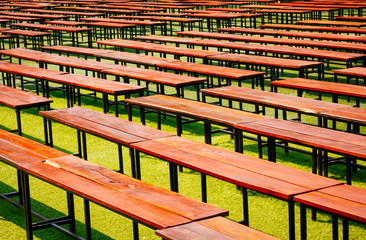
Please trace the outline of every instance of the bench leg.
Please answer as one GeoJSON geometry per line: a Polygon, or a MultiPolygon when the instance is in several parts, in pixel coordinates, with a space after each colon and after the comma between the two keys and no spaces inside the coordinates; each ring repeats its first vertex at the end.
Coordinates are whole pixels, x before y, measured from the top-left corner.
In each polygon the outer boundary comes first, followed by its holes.
{"type": "Polygon", "coordinates": [[[307,238],[307,229],[306,224],[307,226],[306,219],[306,206],[304,204],[300,204],[300,220],[301,236],[301,240],[306,240],[307,238]]]}
{"type": "Polygon", "coordinates": [[[85,218],[86,238],[87,240],[91,239],[91,226],[90,209],[90,204],[88,200],[84,199],[84,206],[85,218]]]}
{"type": "Polygon", "coordinates": [[[139,234],[138,223],[134,221],[133,222],[133,234],[134,240],[139,240],[139,234]]]}
{"type": "Polygon", "coordinates": [[[295,238],[295,219],[294,202],[292,198],[288,200],[288,208],[289,226],[289,238],[290,240],[294,240],[295,238]]]}
{"type": "Polygon", "coordinates": [[[25,225],[27,237],[27,240],[32,240],[33,238],[32,220],[31,207],[30,198],[29,179],[29,175],[22,171],[20,172],[23,197],[24,214],[25,220],[25,225]]]}
{"type": "Polygon", "coordinates": [[[118,172],[123,174],[124,172],[123,167],[124,169],[123,164],[123,154],[122,147],[119,143],[117,146],[118,146],[118,154],[119,164],[119,168],[120,168],[118,172]]]}
{"type": "Polygon", "coordinates": [[[332,214],[332,226],[333,236],[333,240],[337,240],[339,235],[338,230],[338,216],[334,214],[333,216],[332,214]]]}
{"type": "Polygon", "coordinates": [[[72,233],[76,233],[75,218],[75,211],[74,202],[74,198],[72,193],[67,192],[67,199],[68,211],[68,215],[70,218],[70,222],[69,224],[70,230],[72,233]]]}
{"type": "Polygon", "coordinates": [[[201,174],[201,184],[202,202],[208,203],[207,202],[207,179],[206,174],[202,173],[201,174]]]}
{"type": "Polygon", "coordinates": [[[16,111],[17,127],[18,135],[22,136],[21,120],[20,111],[19,107],[18,109],[17,107],[15,110],[16,111]]]}

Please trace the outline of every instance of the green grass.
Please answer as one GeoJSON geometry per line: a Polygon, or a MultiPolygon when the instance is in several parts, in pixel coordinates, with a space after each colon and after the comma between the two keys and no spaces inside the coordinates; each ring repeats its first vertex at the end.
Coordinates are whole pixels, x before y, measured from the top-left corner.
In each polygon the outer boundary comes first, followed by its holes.
{"type": "MultiPolygon", "coordinates": [[[[288,228],[287,203],[283,201],[253,191],[249,191],[250,226],[256,229],[283,239],[288,239],[288,228]]],[[[91,203],[92,225],[92,235],[94,239],[132,239],[132,221],[101,207],[91,203]]],[[[31,193],[33,209],[51,218],[61,216],[67,212],[65,192],[51,185],[31,177],[31,193]]],[[[208,176],[208,203],[229,210],[230,214],[228,218],[237,221],[242,220],[242,201],[241,193],[234,185],[212,178],[208,176]]],[[[1,239],[25,239],[24,219],[22,211],[0,200],[0,233],[1,239]]],[[[88,156],[90,161],[113,170],[118,170],[117,145],[93,136],[87,135],[88,156]]],[[[169,175],[167,162],[142,154],[141,156],[142,180],[164,188],[169,189],[169,175]]],[[[43,143],[43,120],[38,114],[38,109],[26,109],[22,113],[23,136],[43,143]]],[[[53,123],[54,147],[68,153],[77,152],[76,130],[57,123],[53,123]]],[[[183,173],[179,173],[179,188],[181,194],[200,200],[200,174],[185,168],[183,173]]],[[[308,216],[308,239],[330,239],[332,232],[331,217],[327,214],[319,213],[316,222],[311,221],[308,216]]],[[[306,171],[311,173],[311,156],[293,152],[285,153],[283,149],[277,149],[277,159],[278,163],[306,171]]],[[[0,192],[7,192],[17,190],[16,171],[11,167],[0,162],[0,192]]],[[[0,128],[5,130],[14,129],[16,126],[14,110],[0,105],[0,128]]],[[[202,123],[192,123],[184,126],[183,137],[202,142],[204,141],[202,123]]],[[[76,209],[77,233],[85,237],[84,228],[83,199],[75,197],[76,209]]],[[[213,145],[234,151],[233,140],[227,134],[214,134],[213,139],[213,145]]],[[[36,239],[67,239],[66,236],[52,229],[45,229],[34,233],[36,239]]],[[[66,107],[65,95],[59,91],[52,91],[50,98],[54,101],[50,107],[58,109],[66,107]]],[[[350,239],[363,239],[366,234],[366,227],[351,222],[350,229],[350,239]]],[[[329,177],[340,180],[345,182],[345,165],[330,166],[329,177]]],[[[362,188],[366,188],[365,171],[360,170],[353,174],[353,185],[362,188]]],[[[83,97],[81,106],[102,112],[102,105],[100,100],[96,101],[83,97]]],[[[245,140],[244,154],[257,157],[257,142],[245,140]]],[[[163,120],[162,130],[176,134],[175,119],[168,117],[163,120]]],[[[159,239],[150,228],[140,226],[140,239],[159,239]]],[[[130,176],[131,169],[129,161],[128,149],[123,147],[124,167],[125,173],[130,176]]],[[[156,114],[147,114],[147,125],[156,128],[156,114]]],[[[296,220],[297,238],[299,238],[299,208],[296,204],[296,220]]],[[[120,107],[119,113],[121,118],[127,119],[127,109],[120,107]]],[[[195,93],[193,89],[187,89],[186,97],[195,99],[195,93]]],[[[315,123],[316,118],[308,116],[303,116],[304,122],[315,123]]],[[[133,122],[139,122],[138,110],[134,110],[133,122]]],[[[296,95],[295,91],[280,89],[281,93],[296,95]]],[[[348,102],[346,98],[340,98],[340,103],[350,105],[354,102],[348,102]]],[[[290,71],[286,71],[285,77],[295,77],[295,73],[290,71]]],[[[317,98],[316,94],[306,92],[306,97],[317,98]]],[[[322,100],[331,101],[330,96],[324,95],[322,100]]],[[[27,61],[22,62],[26,65],[35,65],[37,64],[27,61]]],[[[30,92],[35,88],[30,85],[26,87],[30,92]]],[[[245,110],[253,110],[253,107],[245,106],[245,110]]],[[[268,110],[267,114],[273,116],[273,110],[268,110]]],[[[361,107],[365,108],[366,102],[362,101],[361,107]]],[[[269,83],[266,81],[266,90],[269,90],[269,83]]],[[[85,72],[77,70],[77,75],[85,72]]],[[[245,83],[244,87],[250,87],[249,83],[245,83]]],[[[109,114],[114,115],[113,108],[109,114]]],[[[361,128],[361,132],[365,133],[365,129],[361,128]]],[[[53,70],[58,68],[52,65],[53,70]]],[[[168,89],[168,93],[173,91],[168,89]]],[[[266,149],[264,153],[266,158],[266,149]]]]}

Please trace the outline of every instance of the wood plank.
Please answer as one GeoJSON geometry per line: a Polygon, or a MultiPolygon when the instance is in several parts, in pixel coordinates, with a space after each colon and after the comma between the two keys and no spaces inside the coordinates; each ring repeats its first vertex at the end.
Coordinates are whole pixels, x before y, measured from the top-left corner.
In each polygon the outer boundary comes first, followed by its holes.
{"type": "Polygon", "coordinates": [[[59,158],[48,159],[45,163],[49,164],[56,167],[86,178],[108,187],[155,206],[182,216],[191,220],[197,220],[220,215],[225,216],[229,213],[227,211],[199,201],[186,197],[182,195],[138,180],[105,168],[93,163],[81,160],[81,159],[70,155],[59,158]]]}
{"type": "Polygon", "coordinates": [[[143,106],[149,108],[156,109],[188,117],[201,119],[210,121],[216,124],[222,124],[232,126],[238,123],[248,123],[253,121],[257,121],[270,118],[265,116],[242,111],[209,104],[185,99],[162,95],[154,95],[152,96],[142,97],[131,99],[126,99],[125,102],[136,105],[143,106]]]}
{"type": "Polygon", "coordinates": [[[134,142],[142,141],[147,139],[162,138],[172,136],[174,135],[136,123],[98,112],[80,107],[71,108],[47,111],[40,111],[40,115],[87,132],[121,144],[128,145],[134,142]]]}
{"type": "Polygon", "coordinates": [[[184,240],[188,239],[193,240],[208,240],[212,239],[219,240],[235,240],[264,239],[278,239],[271,236],[238,223],[234,222],[222,217],[215,217],[208,219],[190,223],[174,227],[156,231],[157,235],[167,240],[184,240]]]}
{"type": "Polygon", "coordinates": [[[201,92],[206,95],[216,97],[254,104],[258,104],[266,106],[288,110],[296,111],[301,113],[315,115],[319,115],[320,113],[329,109],[335,110],[340,109],[353,109],[352,107],[345,105],[333,103],[311,99],[298,97],[289,95],[270,92],[263,91],[241,87],[233,86],[227,86],[218,88],[202,89],[201,92]]]}

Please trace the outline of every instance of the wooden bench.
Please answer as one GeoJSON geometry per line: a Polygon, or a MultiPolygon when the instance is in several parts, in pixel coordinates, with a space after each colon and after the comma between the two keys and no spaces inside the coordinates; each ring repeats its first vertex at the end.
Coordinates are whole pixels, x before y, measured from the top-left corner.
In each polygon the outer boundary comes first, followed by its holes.
{"type": "Polygon", "coordinates": [[[29,43],[28,42],[30,38],[30,42],[33,49],[38,49],[39,47],[44,45],[45,38],[45,36],[47,41],[50,41],[50,33],[46,32],[37,31],[23,30],[11,29],[13,30],[8,30],[0,31],[4,34],[6,34],[12,36],[10,44],[12,46],[16,46],[19,48],[21,43],[23,43],[25,48],[27,48],[29,43]],[[23,40],[20,39],[23,38],[23,40]]]}
{"type": "MultiPolygon", "coordinates": [[[[312,148],[312,157],[313,173],[323,174],[327,177],[328,171],[328,165],[341,162],[346,164],[346,169],[347,183],[351,184],[352,171],[351,169],[352,165],[365,169],[365,166],[356,163],[356,159],[366,159],[366,149],[363,143],[365,142],[365,136],[328,129],[295,122],[277,119],[265,119],[267,120],[253,122],[244,124],[240,123],[235,125],[235,129],[239,130],[236,137],[238,139],[243,139],[241,131],[252,133],[267,137],[268,151],[268,159],[272,161],[276,161],[276,139],[312,148]],[[345,158],[331,160],[328,156],[328,152],[343,156],[345,158]]],[[[238,146],[239,152],[243,152],[242,147],[238,146]]],[[[243,144],[238,141],[241,146],[243,144]]]]}
{"type": "Polygon", "coordinates": [[[350,27],[327,27],[317,26],[303,25],[293,24],[295,25],[289,24],[264,24],[259,27],[263,28],[282,29],[295,30],[308,31],[315,32],[313,31],[320,32],[331,32],[336,33],[340,32],[345,33],[353,33],[357,35],[360,35],[366,33],[366,29],[350,27]]]}
{"type": "Polygon", "coordinates": [[[17,129],[12,132],[17,131],[18,135],[22,135],[22,131],[21,120],[20,110],[29,108],[38,107],[43,107],[47,111],[50,107],[50,103],[54,101],[41,97],[21,90],[15,89],[11,87],[0,85],[0,104],[2,104],[15,109],[16,117],[17,129]]]}
{"type": "Polygon", "coordinates": [[[343,239],[349,239],[349,220],[364,224],[366,223],[366,191],[363,189],[345,185],[336,186],[327,188],[316,191],[298,195],[294,197],[295,201],[300,203],[301,239],[307,239],[306,218],[306,208],[308,207],[327,212],[332,215],[332,221],[333,239],[338,239],[338,218],[341,217],[343,222],[343,239]]]}
{"type": "Polygon", "coordinates": [[[122,48],[128,48],[135,49],[137,54],[141,50],[148,54],[148,52],[159,52],[163,54],[163,57],[166,57],[166,54],[172,54],[176,60],[182,56],[186,56],[193,63],[195,58],[202,58],[204,63],[207,63],[207,56],[213,55],[224,54],[219,52],[204,50],[200,50],[184,48],[175,47],[152,43],[139,42],[130,40],[112,39],[109,40],[95,41],[99,46],[104,45],[108,45],[117,47],[122,48]]]}
{"type": "MultiPolygon", "coordinates": [[[[78,129],[78,151],[77,155],[85,159],[88,159],[87,150],[86,133],[97,136],[115,143],[118,145],[118,152],[120,171],[122,173],[124,172],[123,168],[122,147],[123,146],[129,147],[132,143],[142,141],[170,136],[173,135],[150,128],[118,118],[117,118],[80,107],[73,107],[67,109],[47,111],[41,111],[40,115],[49,120],[53,120],[74,128],[78,129]]],[[[53,146],[52,128],[51,121],[48,121],[48,126],[45,126],[45,143],[48,145],[53,146]]],[[[132,163],[134,163],[133,157],[134,156],[130,149],[131,159],[132,163]]],[[[136,177],[136,173],[133,168],[132,176],[136,177]]]]}
{"type": "Polygon", "coordinates": [[[114,23],[110,22],[88,22],[84,24],[93,29],[94,37],[95,40],[101,39],[118,38],[126,39],[129,38],[131,39],[135,34],[135,29],[137,25],[133,24],[114,23]]]}
{"type": "MultiPolygon", "coordinates": [[[[211,144],[211,124],[224,126],[234,130],[235,150],[239,152],[243,152],[243,136],[242,131],[255,134],[259,136],[264,136],[268,138],[267,144],[268,148],[268,159],[271,161],[276,161],[276,139],[313,148],[312,149],[313,173],[323,174],[327,175],[328,171],[328,161],[332,162],[326,153],[322,154],[322,151],[335,153],[346,157],[346,161],[340,161],[347,164],[347,182],[351,183],[351,165],[365,168],[364,166],[356,163],[354,158],[365,159],[366,155],[366,150],[362,142],[364,142],[366,137],[354,134],[308,125],[301,123],[271,118],[266,116],[255,114],[233,109],[226,108],[205,103],[200,103],[185,99],[181,99],[160,95],[144,97],[124,100],[129,104],[129,117],[131,120],[131,114],[132,106],[139,106],[141,109],[140,113],[142,124],[145,120],[144,109],[152,109],[157,111],[158,115],[158,128],[160,128],[161,122],[161,112],[165,112],[172,113],[177,116],[177,135],[181,135],[182,131],[182,117],[186,117],[204,122],[205,142],[211,144]]],[[[262,149],[262,140],[258,137],[258,145],[259,155],[261,155],[262,149]]],[[[292,149],[303,153],[306,152],[281,144],[286,149],[292,149]]],[[[337,161],[333,161],[332,164],[337,163],[337,161]]],[[[254,139],[249,137],[245,136],[245,138],[254,139]]]]}
{"type": "Polygon", "coordinates": [[[335,69],[331,71],[334,73],[334,81],[337,82],[338,82],[338,76],[346,76],[347,78],[347,83],[350,83],[350,79],[353,78],[357,79],[356,80],[356,84],[358,85],[359,83],[359,79],[363,79],[364,83],[365,86],[366,84],[366,80],[365,82],[366,74],[366,68],[364,67],[352,67],[354,68],[342,69],[335,69]]]}
{"type": "Polygon", "coordinates": [[[85,21],[102,22],[108,22],[126,24],[134,24],[140,26],[140,31],[142,34],[146,34],[146,27],[150,27],[150,32],[151,34],[155,34],[157,26],[158,27],[160,27],[160,30],[161,34],[166,35],[167,30],[165,22],[151,21],[127,20],[115,19],[107,18],[109,19],[99,18],[83,18],[79,20],[85,21]]]}
{"type": "Polygon", "coordinates": [[[161,113],[164,112],[176,115],[177,127],[177,135],[180,136],[183,131],[182,126],[184,117],[204,122],[204,130],[205,142],[211,144],[211,124],[223,126],[223,127],[232,129],[233,126],[238,123],[247,123],[267,119],[270,117],[223,107],[210,104],[183,99],[162,95],[155,95],[146,97],[131,99],[127,99],[126,101],[129,105],[129,119],[132,120],[132,107],[137,105],[140,109],[140,116],[142,124],[145,124],[145,109],[152,109],[157,111],[157,119],[158,129],[161,129],[161,113]]]}
{"type": "Polygon", "coordinates": [[[295,234],[294,221],[294,207],[292,199],[294,195],[301,193],[341,184],[341,182],[319,176],[266,161],[264,161],[227,150],[175,136],[134,123],[130,122],[125,124],[121,124],[124,120],[90,110],[79,108],[71,108],[69,109],[57,110],[42,112],[40,113],[48,118],[78,129],[120,144],[125,144],[123,139],[130,139],[128,145],[132,150],[133,157],[132,159],[133,176],[141,179],[140,164],[140,152],[148,154],[162,159],[169,162],[170,168],[170,182],[172,191],[178,191],[178,179],[176,166],[180,165],[202,173],[202,200],[207,201],[207,192],[205,177],[206,174],[217,178],[243,187],[244,218],[244,223],[249,224],[248,213],[248,207],[247,188],[272,196],[279,198],[288,202],[290,235],[292,240],[295,234]]]}
{"type": "Polygon", "coordinates": [[[0,141],[1,147],[0,159],[13,166],[19,170],[22,190],[22,204],[24,208],[27,238],[32,240],[34,231],[52,226],[61,230],[69,236],[76,237],[75,220],[73,198],[73,193],[84,198],[86,234],[87,239],[91,239],[89,200],[114,211],[122,215],[133,219],[133,226],[134,238],[138,240],[138,222],[154,229],[162,229],[211,217],[228,215],[228,211],[183,196],[155,186],[145,183],[85,161],[71,155],[68,155],[48,147],[23,138],[5,135],[0,131],[2,136],[0,141]],[[67,191],[68,215],[54,219],[44,219],[40,222],[32,223],[32,217],[29,176],[31,175],[67,191]],[[70,231],[60,228],[57,224],[70,224],[70,231]],[[13,150],[10,152],[4,149],[13,150]]]}
{"type": "Polygon", "coordinates": [[[364,91],[366,89],[362,86],[359,86],[350,84],[338,83],[322,81],[313,80],[301,78],[290,78],[292,79],[278,80],[280,81],[271,82],[272,85],[274,85],[274,89],[276,92],[278,87],[282,87],[296,89],[298,96],[302,96],[304,91],[313,91],[321,93],[328,93],[332,95],[333,102],[338,103],[338,95],[356,98],[356,107],[360,107],[360,99],[365,99],[366,95],[364,91]]]}
{"type": "Polygon", "coordinates": [[[24,90],[24,85],[30,83],[36,83],[36,92],[39,96],[39,91],[38,84],[40,79],[45,75],[57,75],[68,74],[65,72],[63,72],[35,67],[22,65],[21,67],[17,64],[0,61],[0,70],[2,73],[3,84],[11,87],[16,88],[17,86],[16,80],[20,78],[21,84],[21,89],[24,90]],[[35,81],[27,79],[24,77],[35,79],[35,81]]]}
{"type": "Polygon", "coordinates": [[[284,58],[285,55],[288,55],[288,58],[298,58],[302,60],[308,60],[306,59],[314,60],[315,57],[320,62],[326,60],[329,69],[330,60],[336,60],[332,64],[346,65],[346,66],[351,68],[352,64],[357,64],[361,60],[363,64],[366,60],[366,55],[364,54],[353,53],[312,49],[283,46],[276,46],[252,44],[235,42],[216,40],[203,40],[179,37],[172,37],[152,35],[142,36],[134,38],[136,39],[153,42],[158,42],[162,43],[169,42],[174,43],[178,46],[185,44],[190,47],[193,46],[202,46],[203,50],[209,47],[215,47],[219,51],[226,49],[233,53],[238,52],[238,53],[245,52],[245,54],[263,55],[267,55],[272,52],[272,56],[284,58]]]}
{"type": "Polygon", "coordinates": [[[27,59],[40,62],[40,67],[47,67],[47,64],[53,64],[65,67],[67,72],[72,72],[69,68],[77,68],[98,73],[98,77],[106,78],[106,74],[110,74],[125,78],[124,79],[126,83],[131,78],[136,79],[141,81],[152,82],[159,85],[158,92],[160,93],[164,93],[164,85],[173,86],[177,90],[176,94],[179,96],[184,96],[183,88],[187,86],[195,86],[197,90],[197,98],[199,95],[199,87],[207,80],[205,79],[179,75],[171,73],[166,73],[153,70],[137,68],[136,67],[122,66],[110,63],[87,60],[75,58],[74,57],[58,56],[53,54],[35,51],[19,49],[0,50],[0,54],[6,55],[14,57],[27,59]]]}
{"type": "Polygon", "coordinates": [[[253,42],[264,44],[285,45],[294,46],[315,47],[325,49],[332,49],[337,50],[341,49],[349,51],[354,51],[364,53],[366,49],[364,44],[352,43],[342,43],[330,41],[321,41],[303,40],[287,39],[281,38],[259,37],[247,36],[230,34],[218,33],[203,32],[195,31],[188,31],[184,32],[177,32],[177,35],[186,36],[206,38],[224,39],[232,41],[253,42]]]}
{"type": "Polygon", "coordinates": [[[117,97],[123,95],[127,98],[132,94],[136,93],[143,97],[143,93],[146,89],[146,87],[133,85],[125,83],[118,82],[86,76],[71,74],[64,74],[62,75],[46,75],[42,77],[42,88],[45,95],[49,98],[49,82],[61,84],[66,86],[67,102],[67,107],[72,107],[74,103],[75,99],[75,88],[77,93],[76,97],[78,101],[78,105],[81,106],[81,96],[80,89],[84,89],[89,90],[94,92],[98,92],[102,93],[103,107],[104,114],[109,111],[109,104],[108,95],[112,95],[114,97],[115,115],[118,116],[118,105],[120,102],[117,97]]]}
{"type": "Polygon", "coordinates": [[[221,240],[232,240],[236,239],[240,240],[249,239],[278,239],[255,230],[234,222],[222,217],[215,217],[209,219],[197,221],[191,223],[185,224],[178,226],[156,231],[156,235],[166,240],[174,240],[195,239],[208,240],[212,239],[221,240]]]}
{"type": "Polygon", "coordinates": [[[177,73],[185,72],[194,73],[197,78],[199,73],[207,76],[207,80],[211,79],[211,87],[213,84],[213,77],[219,77],[218,83],[221,84],[221,78],[225,78],[229,81],[233,80],[237,80],[240,85],[243,80],[249,79],[253,79],[252,82],[254,85],[255,80],[262,82],[262,78],[265,73],[241,69],[228,68],[219,66],[198,64],[199,63],[192,63],[182,62],[176,59],[163,58],[154,56],[135,54],[133,53],[99,49],[83,48],[64,46],[45,46],[41,49],[52,52],[67,53],[67,55],[72,54],[84,55],[85,57],[90,56],[96,57],[98,61],[101,59],[107,59],[114,60],[116,64],[120,63],[133,63],[138,66],[142,65],[146,67],[154,67],[160,69],[166,69],[173,70],[177,73]]]}
{"type": "Polygon", "coordinates": [[[226,63],[230,66],[237,65],[239,69],[241,65],[253,66],[254,69],[260,71],[262,67],[269,68],[270,81],[276,80],[280,78],[280,73],[279,69],[288,69],[298,71],[298,77],[305,77],[314,72],[317,74],[317,79],[321,80],[324,73],[324,62],[317,62],[301,60],[285,59],[269,57],[248,55],[241,54],[223,53],[225,54],[213,55],[206,57],[211,64],[213,60],[214,61],[218,61],[220,63],[226,63]]]}
{"type": "Polygon", "coordinates": [[[319,25],[334,26],[351,27],[361,27],[366,26],[366,23],[358,22],[354,22],[338,21],[334,21],[316,20],[302,20],[304,21],[299,21],[295,22],[298,24],[313,25],[319,25]]]}
{"type": "Polygon", "coordinates": [[[331,40],[335,41],[356,42],[366,42],[366,38],[362,36],[344,35],[339,34],[317,33],[302,32],[290,31],[271,30],[265,29],[260,29],[238,28],[221,28],[217,30],[220,32],[237,33],[241,33],[253,35],[258,35],[262,36],[267,35],[278,37],[280,36],[284,36],[297,39],[298,38],[305,39],[303,38],[308,38],[312,40],[314,39],[331,40]]]}
{"type": "MultiPolygon", "coordinates": [[[[203,201],[207,200],[206,191],[205,174],[243,187],[244,224],[249,225],[247,189],[256,191],[287,201],[288,205],[289,223],[289,239],[294,239],[295,236],[293,216],[294,217],[292,197],[304,191],[312,191],[322,186],[325,187],[341,184],[339,181],[323,178],[319,176],[277,164],[247,156],[227,150],[182,138],[176,136],[135,143],[131,146],[137,150],[136,156],[136,160],[139,161],[138,152],[148,154],[178,165],[200,172],[202,177],[202,182],[201,182],[203,201]]],[[[172,185],[177,187],[173,190],[178,190],[176,165],[169,170],[173,181],[172,185]]]]}
{"type": "Polygon", "coordinates": [[[72,46],[78,46],[80,45],[79,38],[83,36],[84,33],[88,34],[87,35],[87,46],[90,47],[92,46],[91,31],[91,29],[89,28],[62,26],[49,25],[45,24],[23,23],[18,23],[16,24],[11,24],[12,27],[15,27],[23,29],[37,29],[46,31],[52,33],[52,37],[54,42],[54,45],[60,44],[62,45],[64,41],[65,41],[63,36],[66,35],[62,33],[66,33],[71,34],[71,40],[72,46]]]}

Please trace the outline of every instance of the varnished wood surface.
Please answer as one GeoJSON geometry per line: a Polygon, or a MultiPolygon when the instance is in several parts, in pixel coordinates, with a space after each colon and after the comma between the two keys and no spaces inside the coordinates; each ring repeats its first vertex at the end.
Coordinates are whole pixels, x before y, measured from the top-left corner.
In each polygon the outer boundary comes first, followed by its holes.
{"type": "Polygon", "coordinates": [[[50,33],[48,32],[35,31],[27,30],[11,29],[13,30],[6,30],[1,32],[5,34],[16,35],[27,36],[31,37],[46,36],[50,35],[50,33]]]}
{"type": "Polygon", "coordinates": [[[366,78],[366,67],[351,67],[353,68],[341,69],[336,69],[332,70],[333,73],[348,76],[352,76],[366,78]]]}
{"type": "Polygon", "coordinates": [[[140,151],[165,160],[176,163],[199,172],[204,173],[222,180],[248,188],[256,191],[286,199],[290,196],[311,190],[315,190],[320,188],[342,184],[341,182],[302,171],[256,158],[213,146],[178,137],[170,137],[135,143],[130,146],[140,151]]]}
{"type": "Polygon", "coordinates": [[[282,139],[301,144],[339,153],[358,157],[366,160],[366,137],[364,136],[348,133],[330,129],[290,121],[275,119],[271,119],[269,120],[259,121],[246,124],[237,124],[236,127],[243,130],[262,135],[282,139]]]}
{"type": "Polygon", "coordinates": [[[59,168],[43,162],[37,164],[35,163],[19,166],[19,168],[27,173],[52,184],[89,200],[124,215],[143,223],[153,228],[162,229],[168,227],[190,222],[191,220],[170,211],[168,211],[124,193],[111,188],[84,177],[59,168]]]}
{"type": "Polygon", "coordinates": [[[47,163],[51,165],[88,179],[117,191],[128,195],[132,197],[162,209],[192,220],[197,220],[219,215],[227,216],[227,211],[184,196],[180,194],[155,186],[116,172],[105,168],[93,163],[85,161],[71,155],[47,160],[47,163]]]}
{"type": "Polygon", "coordinates": [[[341,26],[346,27],[344,26],[351,27],[359,27],[366,26],[366,23],[358,22],[353,22],[339,21],[335,21],[317,20],[304,20],[300,21],[297,21],[297,24],[314,25],[319,25],[336,26],[341,26]]]}
{"type": "Polygon", "coordinates": [[[72,27],[66,26],[59,26],[44,24],[23,23],[17,23],[15,24],[11,24],[11,26],[23,28],[28,28],[46,30],[58,31],[73,32],[80,32],[92,30],[88,28],[72,27]]]}
{"type": "Polygon", "coordinates": [[[366,33],[366,29],[351,27],[346,27],[348,28],[342,27],[333,27],[313,26],[307,25],[291,24],[264,24],[259,26],[262,28],[266,28],[283,29],[305,30],[308,31],[315,31],[334,32],[358,33],[362,34],[366,33]]]}
{"type": "Polygon", "coordinates": [[[72,74],[66,74],[62,75],[46,75],[41,78],[53,82],[70,85],[86,89],[93,90],[106,93],[115,94],[119,95],[124,94],[140,92],[144,91],[147,87],[140,86],[119,82],[87,76],[72,74]]]}
{"type": "Polygon", "coordinates": [[[208,56],[208,59],[213,60],[228,61],[242,63],[259,65],[266,66],[270,66],[283,68],[298,69],[309,67],[317,67],[323,65],[323,62],[307,61],[305,60],[287,59],[270,57],[250,55],[240,54],[225,53],[223,54],[211,56],[208,56]]]}
{"type": "Polygon", "coordinates": [[[363,222],[366,222],[366,204],[353,201],[350,201],[345,198],[327,194],[319,191],[315,192],[312,192],[298,195],[293,198],[297,202],[303,203],[307,205],[321,209],[328,212],[337,214],[345,217],[363,222]]]}
{"type": "Polygon", "coordinates": [[[16,167],[23,164],[43,161],[48,158],[60,157],[67,154],[57,150],[49,147],[39,143],[20,136],[6,131],[4,130],[0,130],[0,159],[6,163],[16,167]]]}
{"type": "Polygon", "coordinates": [[[60,52],[71,53],[78,54],[82,55],[93,56],[97,54],[101,54],[105,53],[106,54],[114,52],[115,51],[109,50],[108,50],[93,48],[75,47],[71,46],[55,45],[51,46],[42,46],[41,48],[42,50],[46,50],[60,52]]]}
{"type": "Polygon", "coordinates": [[[218,97],[228,99],[255,104],[256,104],[289,110],[297,111],[302,113],[314,115],[318,115],[322,112],[330,109],[334,110],[341,109],[353,109],[352,107],[345,105],[333,103],[311,99],[298,97],[289,95],[270,92],[263,91],[241,87],[233,86],[229,86],[225,87],[204,89],[201,90],[202,93],[208,96],[218,97]]]}
{"type": "Polygon", "coordinates": [[[292,78],[290,79],[280,80],[271,82],[271,85],[291,88],[307,90],[328,93],[337,94],[362,98],[366,98],[366,86],[361,86],[350,84],[337,83],[314,80],[301,78],[292,78]]]}
{"type": "Polygon", "coordinates": [[[221,28],[217,30],[221,32],[242,33],[249,34],[262,35],[281,36],[298,37],[316,39],[323,39],[339,41],[347,41],[364,42],[366,41],[366,37],[362,36],[344,35],[339,34],[319,33],[300,32],[292,31],[271,30],[265,29],[259,29],[243,28],[234,27],[230,28],[221,28]]]}
{"type": "Polygon", "coordinates": [[[74,107],[72,108],[47,111],[40,111],[40,115],[64,124],[89,133],[120,144],[128,145],[134,142],[143,141],[148,139],[161,138],[172,136],[171,134],[135,123],[112,116],[84,108],[80,107],[74,107]]]}
{"type": "Polygon", "coordinates": [[[155,52],[159,52],[177,55],[197,57],[202,58],[206,58],[207,56],[221,54],[220,52],[210,51],[206,50],[202,50],[183,48],[176,47],[158,44],[153,43],[139,42],[130,40],[114,39],[109,39],[111,40],[106,40],[96,41],[96,43],[100,44],[116,46],[129,48],[136,49],[151,51],[155,52]]]}
{"type": "Polygon", "coordinates": [[[42,79],[44,75],[64,75],[68,73],[59,71],[46,69],[30,66],[23,65],[5,62],[4,61],[0,61],[0,71],[14,74],[38,79],[42,79]]]}
{"type": "Polygon", "coordinates": [[[165,58],[153,56],[138,54],[126,52],[114,51],[113,52],[109,51],[110,52],[98,53],[93,56],[105,59],[109,59],[124,62],[146,65],[151,66],[155,66],[159,63],[163,63],[168,62],[168,63],[173,62],[180,62],[180,60],[174,59],[165,58]]]}
{"type": "Polygon", "coordinates": [[[226,78],[237,79],[253,78],[263,76],[267,73],[261,72],[242,69],[224,67],[211,65],[193,63],[185,62],[160,62],[155,66],[159,67],[178,70],[184,70],[182,71],[201,73],[201,74],[217,76],[226,78]]]}
{"type": "Polygon", "coordinates": [[[140,68],[127,66],[120,66],[116,65],[117,67],[110,69],[106,69],[102,71],[103,73],[116,75],[121,76],[126,76],[131,78],[154,82],[172,86],[182,86],[202,83],[206,82],[206,79],[187,76],[183,75],[179,75],[171,73],[158,71],[154,70],[140,68]]]}
{"type": "Polygon", "coordinates": [[[125,102],[135,105],[142,106],[167,112],[178,114],[184,116],[196,118],[204,120],[208,120],[215,123],[219,123],[227,125],[232,126],[238,123],[247,123],[255,121],[259,121],[265,119],[269,119],[269,117],[264,116],[256,114],[209,104],[195,101],[163,95],[154,95],[152,96],[142,97],[130,99],[126,99],[125,102]]]}
{"type": "MultiPolygon", "coordinates": [[[[142,40],[165,42],[188,44],[202,46],[209,46],[221,48],[236,49],[244,50],[249,51],[253,51],[278,53],[301,56],[310,57],[315,57],[328,59],[332,59],[344,61],[354,60],[358,59],[362,59],[366,57],[366,54],[353,53],[334,51],[314,49],[303,48],[275,45],[277,46],[252,44],[240,42],[235,42],[215,40],[207,40],[178,37],[150,35],[146,36],[140,36],[136,38],[142,40]]],[[[253,29],[245,28],[245,29],[254,30],[262,30],[260,29],[253,29]]],[[[226,31],[226,28],[223,28],[222,31],[226,31]]],[[[269,29],[264,31],[270,31],[269,29]]],[[[341,36],[336,34],[334,35],[341,36]]]]}
{"type": "Polygon", "coordinates": [[[211,239],[220,240],[251,240],[278,239],[253,229],[246,226],[229,220],[222,217],[215,217],[208,219],[199,221],[181,225],[156,231],[156,234],[164,239],[169,240],[213,240],[211,239]]]}
{"type": "Polygon", "coordinates": [[[2,85],[0,85],[0,103],[13,108],[24,108],[40,106],[44,106],[49,104],[53,102],[54,101],[22,90],[2,85]]]}
{"type": "Polygon", "coordinates": [[[330,41],[317,41],[307,40],[289,39],[279,38],[263,37],[259,37],[239,35],[218,33],[209,32],[189,31],[183,32],[177,32],[177,35],[192,36],[209,38],[224,39],[233,41],[254,42],[273,44],[299,46],[313,47],[317,47],[335,49],[341,49],[366,52],[366,48],[364,44],[352,43],[341,43],[330,41]]]}

